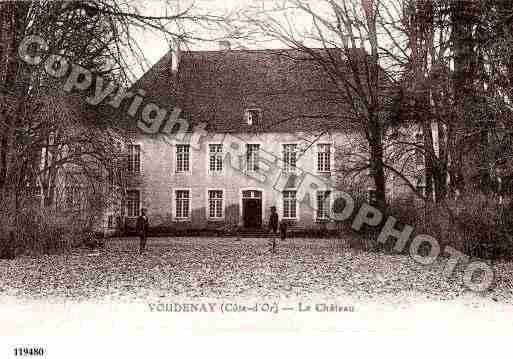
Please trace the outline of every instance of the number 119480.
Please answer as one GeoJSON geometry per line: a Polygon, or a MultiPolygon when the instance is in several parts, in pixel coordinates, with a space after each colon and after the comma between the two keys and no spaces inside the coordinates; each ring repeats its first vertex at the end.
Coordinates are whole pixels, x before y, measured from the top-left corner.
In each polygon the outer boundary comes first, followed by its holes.
{"type": "Polygon", "coordinates": [[[44,354],[44,349],[40,347],[26,347],[22,348],[20,347],[16,347],[18,348],[14,348],[14,356],[43,356],[44,354]]]}

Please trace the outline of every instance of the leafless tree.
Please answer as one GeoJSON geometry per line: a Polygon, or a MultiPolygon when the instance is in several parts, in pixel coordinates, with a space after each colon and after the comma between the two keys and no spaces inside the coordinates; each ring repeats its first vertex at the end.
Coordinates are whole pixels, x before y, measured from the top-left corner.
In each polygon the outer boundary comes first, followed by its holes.
{"type": "Polygon", "coordinates": [[[348,113],[340,114],[341,126],[357,134],[364,140],[366,153],[363,164],[357,166],[358,171],[369,169],[376,193],[377,204],[381,207],[385,206],[386,183],[384,161],[384,137],[387,130],[386,121],[388,109],[388,102],[394,87],[394,82],[382,66],[382,55],[378,25],[379,1],[364,0],[360,1],[339,1],[327,0],[314,2],[297,0],[275,2],[272,6],[266,3],[265,8],[255,7],[243,13],[243,23],[257,29],[261,40],[298,50],[302,55],[307,55],[309,60],[317,63],[324,71],[327,81],[331,81],[337,90],[336,96],[340,102],[348,105],[348,113]]]}
{"type": "Polygon", "coordinates": [[[84,101],[87,94],[69,93],[62,90],[62,84],[46,74],[43,67],[31,68],[18,57],[17,50],[22,39],[29,35],[40,35],[48,44],[48,53],[63,56],[71,64],[79,65],[89,70],[94,76],[101,76],[105,82],[114,81],[121,86],[127,86],[134,77],[131,64],[134,60],[144,67],[145,58],[133,32],[139,30],[155,31],[173,42],[187,43],[201,38],[192,28],[208,27],[223,21],[226,17],[199,12],[193,5],[183,9],[170,1],[164,2],[159,15],[143,14],[137,6],[115,0],[67,1],[48,1],[4,2],[0,4],[0,25],[2,40],[0,63],[0,95],[4,101],[0,113],[0,196],[6,220],[2,225],[19,226],[19,215],[32,200],[35,188],[40,185],[43,198],[41,205],[46,208],[57,208],[60,204],[55,201],[66,197],[59,195],[61,179],[74,177],[74,181],[80,181],[90,194],[91,202],[97,203],[98,193],[105,197],[106,172],[123,172],[123,154],[115,145],[121,143],[121,147],[130,141],[125,124],[116,123],[114,119],[120,118],[105,106],[87,106],[84,101]],[[113,164],[118,164],[119,168],[113,168],[113,164]]]}

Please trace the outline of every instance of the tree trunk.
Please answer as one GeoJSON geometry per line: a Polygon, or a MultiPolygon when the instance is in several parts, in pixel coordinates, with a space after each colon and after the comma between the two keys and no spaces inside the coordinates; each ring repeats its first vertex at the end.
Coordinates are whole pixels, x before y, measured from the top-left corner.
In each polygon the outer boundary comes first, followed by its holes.
{"type": "MultiPolygon", "coordinates": [[[[10,98],[12,90],[15,86],[15,82],[17,69],[16,42],[16,2],[0,3],[0,95],[10,98]]],[[[6,184],[10,149],[9,144],[10,129],[12,125],[12,114],[8,111],[7,107],[13,105],[9,102],[0,104],[0,117],[2,128],[0,136],[0,190],[3,190],[6,184]]],[[[6,101],[2,98],[2,102],[6,101]]]]}
{"type": "Polygon", "coordinates": [[[374,182],[376,193],[376,206],[382,210],[385,210],[386,206],[386,183],[383,162],[383,145],[381,133],[381,127],[377,116],[373,116],[369,127],[370,139],[371,172],[374,182]]]}
{"type": "MultiPolygon", "coordinates": [[[[472,117],[476,112],[476,105],[475,101],[476,95],[475,87],[476,71],[476,63],[475,40],[473,32],[476,22],[478,10],[478,3],[472,0],[461,0],[452,2],[451,7],[452,41],[452,49],[454,56],[454,71],[453,92],[455,95],[455,106],[457,125],[456,127],[464,134],[472,133],[476,128],[474,119],[472,117]]],[[[479,154],[475,153],[477,146],[467,144],[467,139],[455,139],[457,147],[453,149],[459,152],[457,156],[459,160],[453,163],[454,171],[461,176],[469,174],[463,167],[463,162],[467,161],[469,154],[474,153],[479,159],[479,154]]],[[[461,183],[468,183],[468,178],[466,181],[460,179],[461,183]]],[[[473,165],[477,167],[481,167],[481,163],[473,165]]]]}
{"type": "MultiPolygon", "coordinates": [[[[367,25],[371,52],[368,64],[369,77],[368,84],[369,104],[368,109],[369,121],[368,132],[369,130],[370,144],[371,170],[374,181],[376,193],[376,204],[383,212],[386,208],[386,183],[383,160],[384,153],[383,136],[382,134],[383,130],[379,114],[381,109],[378,93],[380,87],[379,70],[380,72],[378,46],[378,41],[376,23],[376,11],[375,2],[371,0],[362,0],[362,4],[365,14],[365,18],[367,25]]],[[[354,76],[361,76],[357,72],[354,76]]]]}
{"type": "Polygon", "coordinates": [[[437,121],[438,135],[438,145],[439,151],[437,164],[434,168],[434,179],[435,197],[435,201],[438,203],[442,201],[446,198],[447,192],[447,164],[448,160],[447,153],[447,147],[446,132],[444,127],[441,123],[437,121]]]}
{"type": "Polygon", "coordinates": [[[431,129],[429,116],[427,113],[427,118],[423,121],[422,126],[423,137],[424,143],[424,150],[425,154],[424,159],[424,163],[425,167],[424,171],[425,179],[425,196],[428,202],[433,200],[433,184],[434,172],[435,154],[433,142],[433,138],[432,129],[431,129]]]}

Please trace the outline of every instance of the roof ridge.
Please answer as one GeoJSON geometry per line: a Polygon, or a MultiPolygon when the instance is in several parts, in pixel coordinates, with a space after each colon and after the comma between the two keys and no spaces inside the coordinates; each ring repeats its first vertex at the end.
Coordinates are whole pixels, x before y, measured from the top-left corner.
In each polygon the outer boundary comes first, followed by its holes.
{"type": "MultiPolygon", "coordinates": [[[[240,52],[295,52],[293,51],[302,52],[306,51],[301,49],[295,48],[266,48],[264,49],[239,49],[219,50],[221,49],[213,50],[181,50],[181,54],[192,53],[219,53],[240,52]]],[[[338,50],[344,51],[346,50],[338,47],[332,47],[328,48],[324,47],[315,48],[309,47],[308,50],[338,50]]],[[[365,49],[359,47],[357,48],[350,48],[347,50],[366,51],[365,49]]]]}

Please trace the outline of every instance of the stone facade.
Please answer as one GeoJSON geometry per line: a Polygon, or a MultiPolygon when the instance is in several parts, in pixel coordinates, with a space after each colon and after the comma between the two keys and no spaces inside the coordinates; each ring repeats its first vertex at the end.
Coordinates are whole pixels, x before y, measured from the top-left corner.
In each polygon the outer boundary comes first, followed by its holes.
{"type": "MultiPolygon", "coordinates": [[[[169,141],[164,135],[152,136],[140,135],[134,143],[140,147],[140,172],[133,175],[128,184],[128,191],[139,191],[139,208],[147,208],[153,226],[180,228],[203,228],[222,227],[228,225],[247,226],[245,215],[245,197],[251,197],[260,202],[261,211],[257,210],[250,215],[262,217],[261,224],[265,227],[270,214],[270,207],[275,206],[281,219],[285,217],[283,191],[296,191],[295,217],[289,213],[288,220],[299,227],[307,228],[317,225],[317,191],[326,191],[336,184],[334,165],[338,145],[345,142],[341,133],[323,135],[318,138],[309,133],[267,133],[207,134],[196,145],[190,144],[189,161],[189,171],[181,172],[177,170],[177,146],[186,142],[169,141]],[[222,215],[218,218],[211,218],[209,214],[209,191],[221,191],[222,215]],[[210,171],[210,148],[211,144],[222,144],[222,171],[210,171]],[[189,214],[187,218],[177,218],[177,191],[189,191],[189,214]],[[318,144],[329,145],[330,172],[318,172],[318,144]],[[296,166],[292,171],[287,169],[283,157],[284,145],[295,145],[297,149],[296,156],[296,166]],[[248,144],[259,145],[257,170],[248,172],[248,162],[246,152],[248,144]]],[[[323,146],[324,152],[328,147],[323,146]]]]}
{"type": "MultiPolygon", "coordinates": [[[[350,152],[365,151],[362,141],[354,137],[359,130],[346,99],[339,98],[337,84],[326,79],[325,70],[310,55],[294,50],[222,50],[180,52],[179,59],[167,54],[134,84],[129,91],[146,96],[137,110],[133,110],[127,122],[138,128],[132,145],[131,174],[128,179],[126,201],[111,216],[121,216],[132,222],[142,207],[147,208],[152,227],[187,228],[202,229],[226,227],[266,227],[272,206],[276,207],[280,218],[299,228],[314,228],[336,224],[329,219],[333,205],[328,191],[345,185],[340,165],[350,152]],[[204,124],[205,135],[198,141],[175,141],[173,135],[161,133],[171,125],[175,110],[189,126],[189,138],[201,133],[193,130],[204,124]],[[222,173],[211,172],[211,145],[222,145],[222,173]],[[146,105],[161,109],[163,122],[154,122],[146,105]],[[246,153],[258,147],[258,164],[246,153]],[[144,127],[157,130],[150,134],[144,127]],[[182,160],[188,155],[187,165],[182,160]]],[[[348,72],[348,59],[364,62],[367,55],[363,49],[355,49],[347,56],[334,49],[317,49],[314,56],[329,56],[339,62],[337,68],[348,72]]],[[[369,174],[362,170],[362,182],[365,187],[369,174]]]]}

